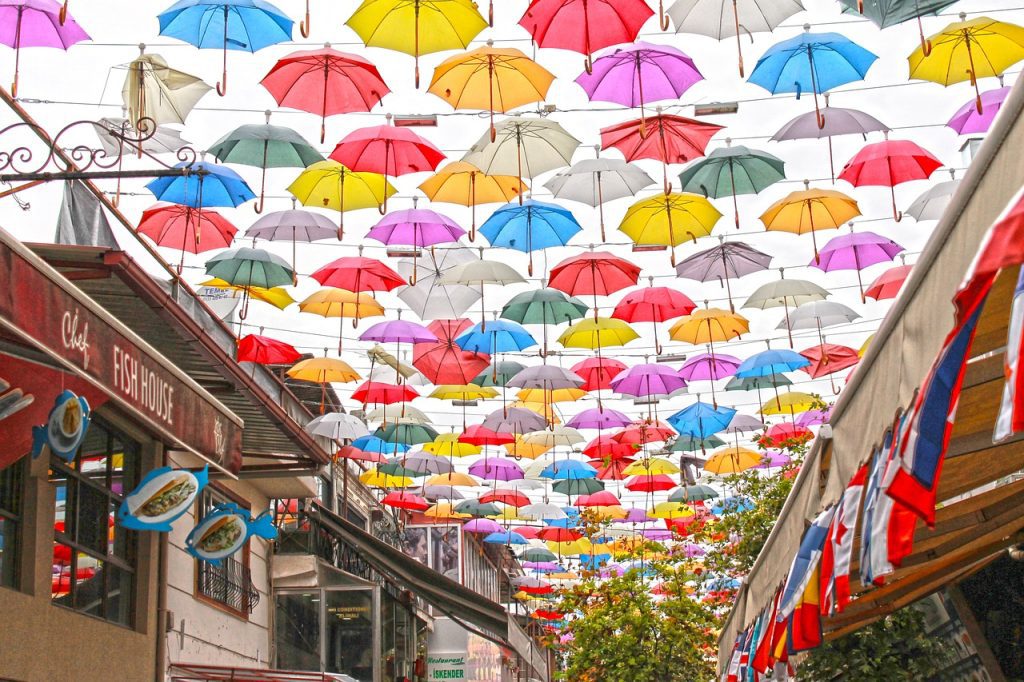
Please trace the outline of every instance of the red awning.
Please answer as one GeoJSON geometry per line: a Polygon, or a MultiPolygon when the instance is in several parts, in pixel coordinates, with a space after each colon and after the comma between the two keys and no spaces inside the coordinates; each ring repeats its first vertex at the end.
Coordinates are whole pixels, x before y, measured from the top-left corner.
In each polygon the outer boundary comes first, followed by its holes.
{"type": "Polygon", "coordinates": [[[293,671],[219,666],[200,664],[176,663],[171,665],[169,672],[171,682],[219,682],[223,681],[238,682],[347,682],[354,679],[346,675],[305,671],[293,671]]]}

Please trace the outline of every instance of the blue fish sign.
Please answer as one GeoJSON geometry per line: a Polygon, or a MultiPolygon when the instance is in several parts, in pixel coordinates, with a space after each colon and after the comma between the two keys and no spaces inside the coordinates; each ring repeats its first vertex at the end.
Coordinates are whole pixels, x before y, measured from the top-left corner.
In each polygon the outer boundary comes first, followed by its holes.
{"type": "Polygon", "coordinates": [[[198,472],[164,467],[149,472],[131,493],[127,495],[119,507],[117,515],[118,523],[123,527],[135,530],[147,530],[169,532],[172,528],[172,523],[189,509],[199,493],[208,483],[208,465],[198,472]]]}
{"type": "Polygon", "coordinates": [[[186,540],[186,550],[198,559],[219,565],[222,559],[233,554],[240,549],[251,536],[255,535],[270,540],[277,538],[277,529],[274,525],[269,510],[254,518],[250,518],[249,512],[232,503],[225,503],[216,506],[190,533],[186,540]]]}
{"type": "Polygon", "coordinates": [[[32,456],[37,458],[47,444],[53,454],[67,461],[73,460],[77,451],[87,432],[90,420],[90,407],[85,398],[78,396],[70,390],[64,390],[57,397],[49,414],[46,424],[33,427],[33,441],[32,456]]]}

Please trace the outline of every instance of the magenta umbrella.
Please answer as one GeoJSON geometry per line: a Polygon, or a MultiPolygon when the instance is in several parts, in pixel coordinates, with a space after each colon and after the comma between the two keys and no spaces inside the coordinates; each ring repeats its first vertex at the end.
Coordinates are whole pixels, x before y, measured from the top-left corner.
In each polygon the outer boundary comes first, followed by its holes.
{"type": "Polygon", "coordinates": [[[374,225],[367,234],[368,238],[378,241],[388,246],[400,245],[416,247],[413,257],[413,269],[409,279],[409,285],[416,285],[418,249],[442,243],[456,242],[467,234],[453,219],[431,210],[414,208],[390,212],[374,225]]]}
{"type": "Polygon", "coordinates": [[[829,419],[831,410],[831,405],[823,410],[811,410],[804,412],[796,417],[795,424],[806,427],[827,423],[829,419]]]}
{"type": "Polygon", "coordinates": [[[373,341],[381,343],[393,342],[398,343],[428,343],[438,341],[437,336],[423,325],[399,319],[386,321],[375,324],[360,335],[360,341],[373,341]]]}
{"type": "Polygon", "coordinates": [[[631,423],[632,419],[623,413],[609,408],[589,408],[579,413],[567,422],[567,426],[578,429],[614,429],[624,427],[631,423]]]}
{"type": "Polygon", "coordinates": [[[462,527],[465,532],[487,534],[503,530],[502,526],[492,519],[482,518],[477,518],[466,522],[462,527]]]}
{"type": "Polygon", "coordinates": [[[679,99],[684,92],[703,78],[692,59],[684,53],[673,47],[639,41],[627,46],[610,48],[596,57],[592,66],[592,72],[585,71],[575,80],[586,92],[591,101],[611,102],[641,109],[641,133],[644,129],[644,104],[651,102],[679,99]]]}
{"type": "Polygon", "coordinates": [[[512,460],[498,457],[500,458],[485,458],[476,462],[469,467],[469,473],[481,479],[495,481],[505,481],[520,480],[525,478],[524,471],[518,463],[512,460]]]}
{"type": "Polygon", "coordinates": [[[862,301],[864,303],[865,298],[861,276],[861,270],[877,263],[891,261],[905,249],[890,239],[872,232],[858,232],[835,236],[819,252],[820,260],[813,258],[809,265],[825,272],[840,270],[856,270],[862,301]]]}
{"type": "Polygon", "coordinates": [[[0,43],[10,46],[15,50],[15,64],[11,95],[17,98],[20,61],[20,51],[22,47],[49,47],[67,50],[71,45],[91,38],[74,19],[66,15],[66,10],[62,10],[62,5],[55,0],[0,0],[0,43]]]}
{"type": "Polygon", "coordinates": [[[679,376],[688,382],[695,381],[708,381],[712,382],[711,388],[713,404],[717,407],[715,392],[714,381],[734,375],[741,363],[740,359],[730,355],[715,353],[713,348],[707,353],[697,355],[687,359],[678,371],[679,376]]]}
{"type": "Polygon", "coordinates": [[[984,133],[988,131],[1006,97],[1010,91],[1011,87],[1004,87],[982,93],[980,97],[983,113],[979,114],[977,108],[977,103],[974,98],[960,107],[946,125],[961,135],[976,133],[984,133]]]}

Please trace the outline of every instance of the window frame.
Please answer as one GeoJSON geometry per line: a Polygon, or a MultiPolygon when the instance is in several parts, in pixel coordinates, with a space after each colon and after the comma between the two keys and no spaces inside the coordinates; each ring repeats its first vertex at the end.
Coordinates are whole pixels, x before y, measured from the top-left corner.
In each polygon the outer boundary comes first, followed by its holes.
{"type": "Polygon", "coordinates": [[[0,471],[0,481],[13,484],[11,496],[14,509],[9,509],[0,504],[0,523],[10,523],[13,531],[9,537],[3,536],[5,545],[0,563],[0,588],[22,591],[22,556],[23,540],[22,535],[24,526],[27,474],[29,456],[25,455],[0,471]],[[9,582],[4,579],[4,567],[5,562],[10,562],[10,578],[9,582]]]}
{"type": "MultiPolygon", "coordinates": [[[[221,571],[227,573],[230,561],[238,562],[251,585],[251,549],[250,542],[246,542],[239,552],[225,558],[219,566],[198,559],[194,559],[194,597],[199,601],[247,622],[260,599],[250,602],[247,589],[242,589],[243,609],[237,609],[227,602],[202,590],[203,572],[207,571],[214,573],[221,571]],[[240,552],[241,560],[236,558],[240,552]]],[[[205,517],[206,512],[203,508],[206,499],[210,498],[212,507],[225,502],[234,503],[251,514],[251,503],[224,486],[212,481],[196,497],[194,513],[196,527],[205,517]]],[[[224,580],[226,584],[227,580],[226,574],[224,580]]]]}

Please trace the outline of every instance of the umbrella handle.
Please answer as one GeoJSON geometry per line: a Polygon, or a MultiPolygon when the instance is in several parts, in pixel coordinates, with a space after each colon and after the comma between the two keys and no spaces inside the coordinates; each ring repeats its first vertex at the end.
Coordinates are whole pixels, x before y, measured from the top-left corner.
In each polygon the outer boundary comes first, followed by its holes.
{"type": "Polygon", "coordinates": [[[584,63],[584,68],[587,74],[589,75],[593,73],[593,62],[592,57],[589,53],[585,58],[584,63]]]}
{"type": "Polygon", "coordinates": [[[59,22],[61,26],[65,25],[68,15],[68,0],[65,0],[58,14],[59,22]]]}
{"type": "Polygon", "coordinates": [[[299,23],[299,27],[300,33],[303,38],[308,38],[310,34],[310,11],[309,0],[307,0],[305,8],[305,19],[299,23]]]}
{"type": "Polygon", "coordinates": [[[222,97],[226,95],[227,89],[227,74],[226,69],[222,75],[222,80],[216,84],[216,91],[218,95],[222,97]]]}
{"type": "Polygon", "coordinates": [[[488,25],[492,28],[494,25],[494,17],[493,4],[493,0],[490,0],[488,8],[488,25]]]}
{"type": "Polygon", "coordinates": [[[659,0],[659,26],[662,31],[668,31],[671,24],[669,16],[664,13],[663,0],[659,0]]]}
{"type": "Polygon", "coordinates": [[[226,95],[227,89],[227,47],[229,31],[229,5],[225,3],[223,17],[224,26],[223,41],[223,62],[222,81],[216,84],[216,90],[218,95],[222,97],[226,95]]]}
{"type": "Polygon", "coordinates": [[[894,187],[890,187],[892,200],[893,219],[897,222],[901,221],[903,217],[903,212],[897,210],[895,198],[894,187]]]}

